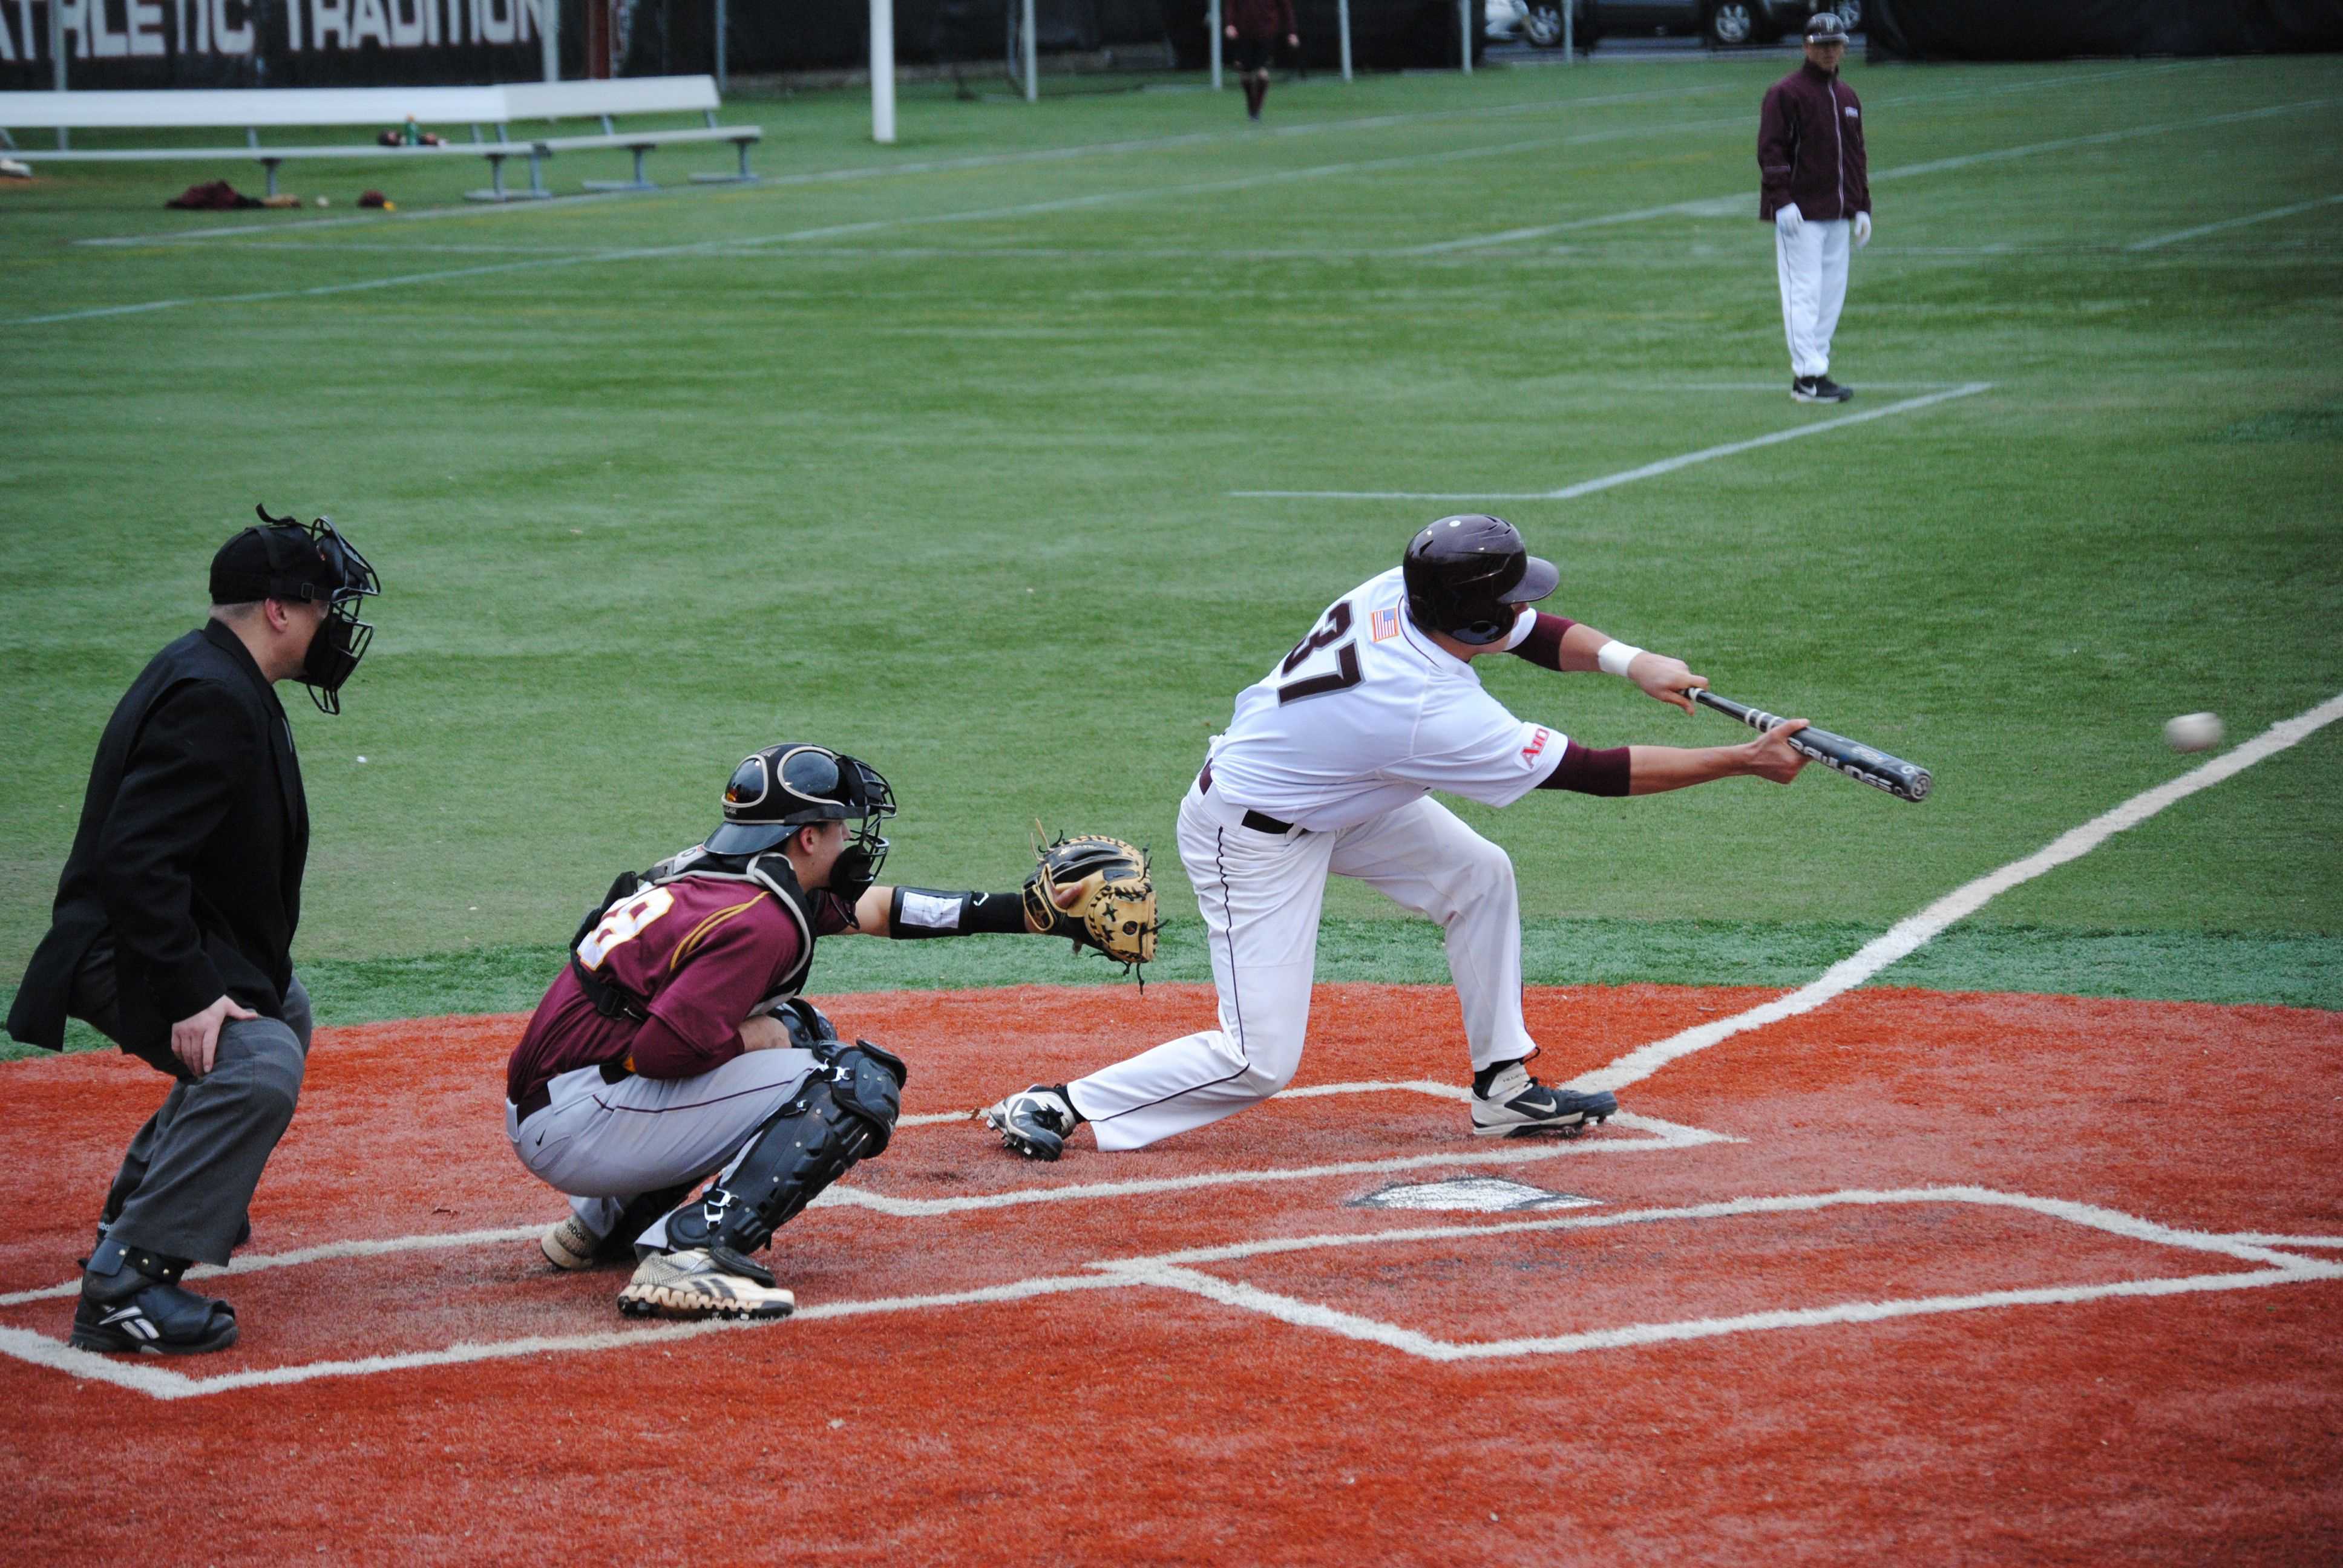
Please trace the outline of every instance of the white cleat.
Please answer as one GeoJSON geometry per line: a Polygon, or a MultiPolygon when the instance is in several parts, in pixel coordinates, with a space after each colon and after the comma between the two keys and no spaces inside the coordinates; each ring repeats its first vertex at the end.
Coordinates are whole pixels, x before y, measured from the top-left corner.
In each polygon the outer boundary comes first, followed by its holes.
{"type": "Polygon", "coordinates": [[[545,1231],[540,1240],[540,1248],[548,1261],[556,1268],[567,1271],[577,1271],[591,1269],[603,1260],[599,1254],[601,1239],[594,1235],[574,1213],[545,1231]]]}
{"type": "Polygon", "coordinates": [[[793,1292],[779,1288],[771,1272],[739,1254],[723,1249],[689,1249],[670,1253],[650,1253],[641,1260],[628,1285],[619,1293],[618,1305],[625,1315],[682,1318],[780,1319],[792,1313],[795,1304],[793,1292]]]}
{"type": "Polygon", "coordinates": [[[1546,1087],[1530,1073],[1523,1063],[1516,1060],[1500,1070],[1485,1095],[1475,1092],[1473,1101],[1473,1132],[1479,1136],[1505,1136],[1547,1130],[1557,1130],[1566,1138],[1578,1137],[1588,1123],[1601,1123],[1618,1111],[1615,1096],[1604,1091],[1588,1094],[1546,1087]]]}

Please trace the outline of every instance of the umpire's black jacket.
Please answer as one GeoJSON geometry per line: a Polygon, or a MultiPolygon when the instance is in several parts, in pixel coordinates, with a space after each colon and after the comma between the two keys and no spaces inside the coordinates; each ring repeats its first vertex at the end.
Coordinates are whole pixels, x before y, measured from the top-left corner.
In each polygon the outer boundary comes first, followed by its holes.
{"type": "Polygon", "coordinates": [[[234,631],[216,619],[168,645],[149,664],[116,707],[98,746],[78,830],[55,901],[52,929],[36,950],[7,1018],[7,1031],[22,1041],[59,1050],[75,970],[95,941],[110,935],[115,945],[122,1045],[139,1055],[167,1059],[171,1023],[201,1011],[224,994],[266,1016],[282,1016],[308,839],[306,800],[289,725],[268,681],[234,631]]]}

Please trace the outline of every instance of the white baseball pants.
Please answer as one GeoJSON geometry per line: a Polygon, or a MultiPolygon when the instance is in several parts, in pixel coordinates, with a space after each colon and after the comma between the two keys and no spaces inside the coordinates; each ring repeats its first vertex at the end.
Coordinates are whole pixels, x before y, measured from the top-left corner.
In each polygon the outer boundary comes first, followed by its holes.
{"type": "Polygon", "coordinates": [[[1805,221],[1795,238],[1784,236],[1776,227],[1777,272],[1786,336],[1794,376],[1801,377],[1827,375],[1831,343],[1843,307],[1847,286],[1851,244],[1849,220],[1805,221]]]}
{"type": "Polygon", "coordinates": [[[1267,1099],[1290,1083],[1301,1060],[1309,1013],[1318,930],[1328,874],[1357,878],[1442,926],[1474,1068],[1528,1056],[1535,1050],[1523,1018],[1519,900],[1510,857],[1429,797],[1340,831],[1268,834],[1242,825],[1242,811],[1192,788],[1179,812],[1178,847],[1204,921],[1219,1001],[1219,1027],[1176,1039],[1068,1085],[1076,1109],[1090,1121],[1101,1151],[1132,1150],[1215,1121],[1267,1099]]]}
{"type": "MultiPolygon", "coordinates": [[[[506,1130],[516,1154],[530,1172],[571,1199],[573,1212],[598,1237],[608,1236],[627,1201],[642,1194],[705,1179],[734,1161],[758,1126],[783,1105],[818,1065],[812,1054],[794,1048],[746,1052],[703,1075],[670,1081],[631,1076],[609,1084],[596,1067],[573,1070],[551,1081],[548,1104],[522,1123],[508,1102],[506,1130]]],[[[665,1245],[664,1216],[641,1237],[643,1246],[665,1245]]]]}

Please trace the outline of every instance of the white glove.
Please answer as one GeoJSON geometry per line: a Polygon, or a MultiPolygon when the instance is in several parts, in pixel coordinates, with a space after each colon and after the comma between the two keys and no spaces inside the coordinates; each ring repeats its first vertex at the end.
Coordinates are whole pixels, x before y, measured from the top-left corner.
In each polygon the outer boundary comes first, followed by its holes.
{"type": "Polygon", "coordinates": [[[1852,233],[1855,247],[1860,249],[1866,246],[1871,236],[1873,225],[1870,213],[1858,211],[1854,216],[1852,233]]]}
{"type": "Polygon", "coordinates": [[[1785,204],[1777,209],[1775,219],[1778,233],[1784,239],[1795,239],[1804,225],[1804,216],[1796,204],[1785,204]]]}

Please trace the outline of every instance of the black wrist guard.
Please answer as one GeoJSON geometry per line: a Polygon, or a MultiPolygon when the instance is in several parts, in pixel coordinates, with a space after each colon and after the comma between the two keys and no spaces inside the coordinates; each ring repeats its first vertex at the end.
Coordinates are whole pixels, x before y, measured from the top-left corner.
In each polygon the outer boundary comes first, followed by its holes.
{"type": "Polygon", "coordinates": [[[944,891],[900,886],[894,889],[890,909],[889,934],[900,940],[978,934],[1022,934],[1028,930],[1021,894],[1014,892],[944,891]]]}

